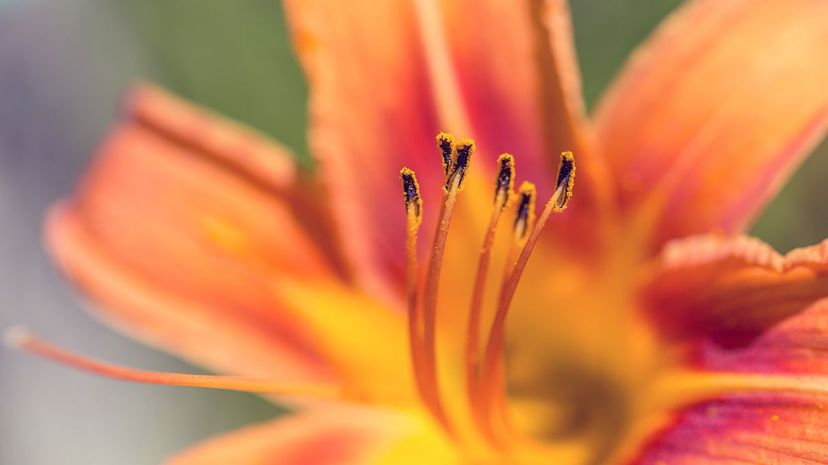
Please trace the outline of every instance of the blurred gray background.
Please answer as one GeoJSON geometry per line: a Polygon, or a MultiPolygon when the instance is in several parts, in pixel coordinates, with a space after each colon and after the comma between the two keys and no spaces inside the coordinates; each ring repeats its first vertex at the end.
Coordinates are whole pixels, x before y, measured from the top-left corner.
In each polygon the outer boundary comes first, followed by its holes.
{"type": "MultiPolygon", "coordinates": [[[[139,2],[92,0],[0,0],[0,329],[21,323],[62,344],[132,366],[160,370],[195,371],[184,363],[129,341],[87,318],[74,294],[55,272],[41,248],[40,227],[44,211],[52,202],[70,191],[113,116],[121,89],[137,78],[150,78],[181,94],[262,129],[293,148],[308,163],[304,134],[306,90],[289,46],[278,0],[156,0],[139,2]]],[[[251,395],[120,383],[82,374],[23,354],[0,350],[0,465],[71,464],[152,464],[200,439],[281,413],[279,409],[251,395]]],[[[573,7],[587,101],[592,104],[630,51],[678,1],[672,0],[578,0],[573,7]]],[[[759,221],[754,232],[781,250],[816,242],[828,235],[828,206],[824,201],[828,171],[828,150],[823,146],[759,221]]]]}

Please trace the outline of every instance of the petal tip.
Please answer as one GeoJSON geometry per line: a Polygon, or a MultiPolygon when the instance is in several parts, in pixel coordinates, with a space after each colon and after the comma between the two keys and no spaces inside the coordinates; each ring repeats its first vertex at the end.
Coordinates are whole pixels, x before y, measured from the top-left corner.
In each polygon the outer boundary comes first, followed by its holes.
{"type": "Polygon", "coordinates": [[[29,336],[29,332],[26,327],[19,325],[15,325],[6,329],[3,334],[3,343],[5,347],[16,350],[24,345],[29,336]]]}

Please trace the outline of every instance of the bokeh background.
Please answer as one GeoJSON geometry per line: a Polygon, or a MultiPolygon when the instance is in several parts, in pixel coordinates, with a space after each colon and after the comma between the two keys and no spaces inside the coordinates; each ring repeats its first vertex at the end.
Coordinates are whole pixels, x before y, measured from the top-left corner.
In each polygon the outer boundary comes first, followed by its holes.
{"type": "MultiPolygon", "coordinates": [[[[22,323],[65,345],[136,367],[181,371],[197,371],[184,363],[127,340],[86,317],[79,299],[52,268],[42,249],[40,227],[47,205],[71,190],[115,112],[121,90],[137,79],[151,79],[182,95],[263,130],[294,149],[303,164],[310,165],[304,134],[307,90],[289,46],[280,3],[276,0],[0,0],[0,329],[22,323]]],[[[0,349],[0,464],[16,465],[67,464],[153,464],[199,439],[280,414],[280,409],[251,395],[119,383],[85,375],[18,353],[0,349]]],[[[679,0],[576,0],[572,5],[587,102],[592,105],[632,49],[679,0]]],[[[817,242],[828,235],[828,148],[824,143],[757,223],[753,232],[781,250],[817,242]]]]}

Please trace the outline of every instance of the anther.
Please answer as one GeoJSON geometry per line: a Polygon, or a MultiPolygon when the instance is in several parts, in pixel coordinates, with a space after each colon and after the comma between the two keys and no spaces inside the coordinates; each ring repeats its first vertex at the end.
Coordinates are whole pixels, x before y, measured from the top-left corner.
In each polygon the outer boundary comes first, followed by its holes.
{"type": "Polygon", "coordinates": [[[405,202],[406,213],[413,216],[415,220],[414,226],[419,226],[422,219],[422,201],[419,190],[419,185],[414,171],[406,167],[399,172],[402,180],[403,193],[405,202]]]}
{"type": "Polygon", "coordinates": [[[446,192],[452,189],[452,185],[456,182],[458,191],[461,189],[470,161],[472,155],[475,149],[475,144],[472,140],[467,139],[457,142],[455,148],[456,155],[453,160],[449,174],[447,175],[445,187],[446,192]]]}
{"type": "Polygon", "coordinates": [[[562,190],[556,201],[555,207],[557,211],[563,211],[567,206],[569,201],[572,197],[574,184],[575,171],[574,156],[571,151],[561,152],[561,156],[556,183],[556,190],[562,190]]]}
{"type": "Polygon", "coordinates": [[[520,186],[518,194],[519,195],[514,227],[515,238],[519,241],[523,241],[526,237],[533,223],[535,214],[536,188],[534,184],[530,182],[524,181],[520,186]]]}
{"type": "Polygon", "coordinates": [[[494,200],[497,206],[502,209],[507,205],[514,185],[514,158],[511,154],[505,153],[500,155],[498,159],[499,171],[496,179],[495,194],[494,200]]]}
{"type": "Polygon", "coordinates": [[[452,168],[456,141],[453,135],[441,131],[436,137],[437,146],[441,153],[443,168],[444,166],[444,173],[447,177],[452,168]]]}

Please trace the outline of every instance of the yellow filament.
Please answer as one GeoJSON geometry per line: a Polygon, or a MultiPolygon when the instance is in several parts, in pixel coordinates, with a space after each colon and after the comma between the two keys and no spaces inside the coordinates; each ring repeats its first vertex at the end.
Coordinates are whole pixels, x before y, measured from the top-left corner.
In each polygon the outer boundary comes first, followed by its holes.
{"type": "Polygon", "coordinates": [[[468,320],[465,356],[467,393],[471,408],[476,420],[480,421],[476,408],[476,388],[479,366],[479,338],[482,303],[487,275],[492,253],[492,249],[499,219],[503,210],[501,205],[506,202],[507,192],[501,192],[492,211],[481,251],[479,256],[468,320]]]}
{"type": "Polygon", "coordinates": [[[406,232],[407,282],[408,328],[411,360],[414,376],[421,399],[425,404],[429,404],[429,396],[424,383],[425,377],[423,362],[422,324],[419,312],[418,297],[418,281],[419,269],[417,253],[418,230],[421,223],[421,217],[418,206],[410,202],[406,202],[407,227],[406,232]]]}

